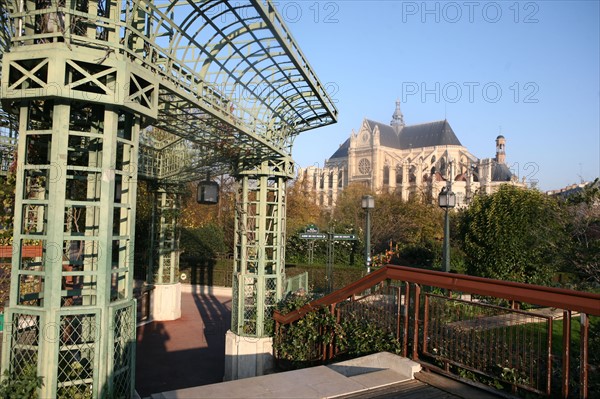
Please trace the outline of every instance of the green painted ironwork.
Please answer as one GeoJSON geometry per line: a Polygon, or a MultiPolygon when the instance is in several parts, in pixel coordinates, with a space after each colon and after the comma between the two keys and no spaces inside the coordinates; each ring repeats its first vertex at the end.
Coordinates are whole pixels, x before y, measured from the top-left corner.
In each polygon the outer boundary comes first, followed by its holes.
{"type": "Polygon", "coordinates": [[[285,256],[284,252],[285,232],[285,183],[293,171],[293,165],[284,159],[277,161],[266,161],[254,170],[240,173],[236,202],[236,225],[232,309],[232,331],[239,335],[259,337],[267,336],[272,332],[265,328],[274,308],[283,295],[285,287],[285,256]]]}
{"type": "Polygon", "coordinates": [[[179,281],[179,220],[180,204],[178,193],[168,192],[164,189],[160,189],[158,193],[158,211],[159,219],[157,243],[157,260],[156,275],[154,279],[154,284],[173,284],[179,281]]]}
{"type": "MultiPolygon", "coordinates": [[[[211,172],[232,174],[239,177],[240,189],[236,230],[235,331],[243,335],[265,336],[264,323],[284,289],[285,180],[292,176],[291,149],[294,137],[301,132],[336,122],[338,112],[270,0],[213,1],[0,0],[1,114],[2,144],[10,149],[18,135],[18,159],[10,304],[6,311],[2,367],[15,375],[32,363],[45,381],[40,397],[132,397],[134,380],[135,304],[132,294],[136,185],[138,176],[156,181],[159,187],[188,181],[211,172]],[[43,245],[42,257],[27,261],[21,257],[24,246],[35,243],[43,245]]],[[[173,282],[178,261],[175,234],[176,220],[166,218],[158,229],[163,247],[161,280],[173,282]]]]}

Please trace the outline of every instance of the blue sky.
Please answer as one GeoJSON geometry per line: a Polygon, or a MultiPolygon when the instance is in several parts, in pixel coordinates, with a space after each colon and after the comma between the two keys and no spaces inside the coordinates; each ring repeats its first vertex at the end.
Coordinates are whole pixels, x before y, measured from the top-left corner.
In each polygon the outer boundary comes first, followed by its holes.
{"type": "Polygon", "coordinates": [[[348,138],[352,130],[358,130],[364,117],[382,122],[390,122],[396,99],[401,99],[406,124],[416,124],[447,118],[462,144],[479,158],[493,157],[495,153],[495,137],[501,133],[507,138],[507,163],[518,176],[537,181],[541,190],[554,189],[600,176],[600,13],[598,1],[481,2],[477,1],[440,2],[436,1],[274,1],[296,40],[321,80],[327,87],[339,110],[338,124],[301,134],[295,141],[293,157],[300,166],[320,165],[348,138]]]}

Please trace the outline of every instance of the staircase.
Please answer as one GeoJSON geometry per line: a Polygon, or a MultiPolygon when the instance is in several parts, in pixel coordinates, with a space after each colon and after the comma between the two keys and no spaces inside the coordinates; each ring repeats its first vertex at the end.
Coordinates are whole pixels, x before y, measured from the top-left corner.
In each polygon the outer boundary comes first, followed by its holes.
{"type": "Polygon", "coordinates": [[[408,359],[384,352],[333,364],[249,378],[161,393],[151,395],[150,399],[213,398],[304,398],[308,399],[325,398],[343,398],[375,392],[389,386],[412,380],[415,373],[419,372],[421,368],[419,364],[408,359]]]}

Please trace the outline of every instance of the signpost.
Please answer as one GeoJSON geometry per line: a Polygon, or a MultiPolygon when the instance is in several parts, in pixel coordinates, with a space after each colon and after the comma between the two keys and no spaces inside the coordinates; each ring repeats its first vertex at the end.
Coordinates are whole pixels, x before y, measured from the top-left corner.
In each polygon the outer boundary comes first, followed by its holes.
{"type": "Polygon", "coordinates": [[[332,232],[324,233],[319,233],[319,229],[314,225],[308,225],[304,233],[299,233],[299,238],[309,240],[309,264],[312,264],[314,256],[314,240],[327,240],[327,254],[326,275],[327,291],[328,293],[333,291],[333,274],[334,252],[334,243],[337,241],[352,241],[357,239],[356,234],[344,234],[332,232]]]}

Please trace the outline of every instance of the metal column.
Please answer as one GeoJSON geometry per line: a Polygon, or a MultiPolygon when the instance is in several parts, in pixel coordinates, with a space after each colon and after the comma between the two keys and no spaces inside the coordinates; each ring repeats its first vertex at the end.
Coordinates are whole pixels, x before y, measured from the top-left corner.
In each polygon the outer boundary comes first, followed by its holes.
{"type": "MultiPolygon", "coordinates": [[[[6,328],[2,356],[2,370],[9,370],[12,378],[18,378],[26,369],[35,368],[44,381],[41,397],[61,398],[129,397],[134,394],[135,302],[132,296],[133,259],[138,149],[140,129],[143,117],[156,117],[157,92],[153,77],[125,57],[112,56],[103,48],[93,49],[68,45],[58,31],[46,38],[38,21],[57,19],[51,8],[43,8],[34,13],[14,14],[16,23],[24,26],[19,46],[4,54],[2,67],[3,107],[18,115],[19,125],[18,164],[10,303],[5,313],[6,328]],[[31,245],[40,245],[44,254],[32,262],[22,258],[24,248],[31,245]]],[[[101,36],[106,42],[120,42],[114,30],[104,27],[101,36]]],[[[112,6],[102,12],[107,20],[118,20],[118,10],[112,6]]],[[[96,35],[96,27],[89,32],[76,30],[78,34],[96,35]]],[[[28,10],[35,10],[36,4],[27,2],[28,10]]],[[[65,18],[68,23],[77,24],[77,19],[65,18]]]]}
{"type": "Polygon", "coordinates": [[[239,179],[239,186],[236,202],[236,232],[235,237],[233,295],[232,310],[232,331],[238,335],[258,337],[270,336],[272,332],[268,330],[271,314],[276,304],[282,297],[284,288],[283,284],[285,272],[284,254],[285,242],[285,184],[294,167],[288,158],[279,162],[265,162],[254,170],[241,173],[239,179]]]}
{"type": "Polygon", "coordinates": [[[157,241],[156,245],[157,251],[157,261],[153,283],[158,284],[173,284],[179,282],[179,226],[180,202],[178,194],[161,189],[156,195],[158,211],[157,241]]]}

